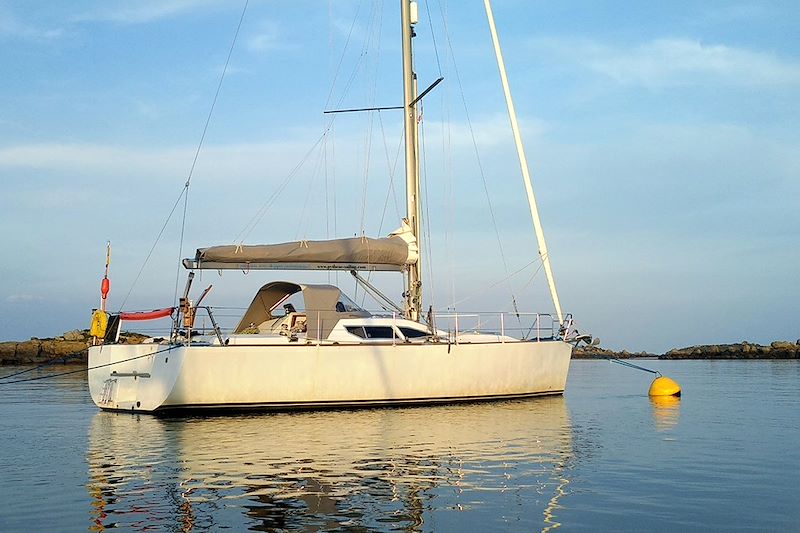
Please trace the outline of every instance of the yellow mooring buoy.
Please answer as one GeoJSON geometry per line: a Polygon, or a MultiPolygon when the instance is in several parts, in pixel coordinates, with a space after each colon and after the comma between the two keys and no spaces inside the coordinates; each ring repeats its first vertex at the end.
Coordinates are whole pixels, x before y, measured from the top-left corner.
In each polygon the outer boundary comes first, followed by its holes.
{"type": "Polygon", "coordinates": [[[681,396],[681,388],[679,384],[670,378],[663,376],[658,376],[651,384],[649,391],[649,396],[681,396]]]}

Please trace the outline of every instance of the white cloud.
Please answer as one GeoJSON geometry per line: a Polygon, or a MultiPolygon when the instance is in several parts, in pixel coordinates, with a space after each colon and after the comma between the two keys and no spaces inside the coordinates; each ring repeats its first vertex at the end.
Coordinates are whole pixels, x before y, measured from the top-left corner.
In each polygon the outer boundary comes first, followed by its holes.
{"type": "Polygon", "coordinates": [[[36,295],[26,294],[13,294],[5,298],[5,302],[10,303],[24,303],[42,301],[44,300],[44,297],[36,295]]]}
{"type": "Polygon", "coordinates": [[[279,29],[277,24],[271,21],[262,21],[258,26],[257,32],[249,37],[247,41],[247,48],[254,52],[265,52],[283,48],[287,45],[281,41],[279,29]]]}
{"type": "Polygon", "coordinates": [[[800,86],[800,64],[768,53],[718,44],[708,44],[692,39],[677,39],[658,39],[632,47],[613,46],[589,41],[575,41],[550,40],[536,42],[534,46],[541,48],[563,60],[568,60],[624,84],[638,84],[653,87],[665,87],[681,85],[690,85],[714,79],[729,85],[755,87],[800,86]]]}
{"type": "MultiPolygon", "coordinates": [[[[471,119],[471,132],[470,125],[465,121],[443,123],[437,120],[429,120],[425,121],[426,133],[426,140],[430,146],[437,146],[441,144],[441,135],[446,135],[450,145],[458,148],[467,147],[472,150],[472,135],[480,148],[485,149],[500,146],[513,148],[513,137],[508,116],[505,112],[471,119]]],[[[524,118],[519,120],[521,133],[527,144],[543,136],[547,130],[546,122],[536,119],[524,118]]]]}
{"type": "Polygon", "coordinates": [[[190,153],[188,149],[142,150],[110,146],[86,144],[44,143],[14,146],[0,149],[0,167],[43,169],[51,169],[86,172],[104,172],[122,168],[144,171],[151,171],[156,168],[173,170],[177,161],[186,161],[190,153]]]}
{"type": "Polygon", "coordinates": [[[0,39],[5,38],[9,38],[47,42],[57,39],[63,35],[64,31],[60,28],[43,29],[26,23],[20,20],[6,9],[0,6],[0,39]]]}
{"type": "Polygon", "coordinates": [[[134,4],[119,4],[107,5],[95,11],[88,12],[78,16],[74,20],[79,22],[86,21],[107,21],[125,24],[137,24],[146,23],[161,19],[175,16],[221,3],[217,0],[140,0],[134,4]]]}
{"type": "MultiPolygon", "coordinates": [[[[93,144],[39,143],[0,148],[0,170],[6,169],[5,174],[9,174],[18,169],[42,170],[69,175],[73,181],[91,182],[99,178],[105,180],[110,176],[125,177],[135,176],[137,180],[161,181],[165,179],[175,179],[179,185],[186,176],[195,153],[196,147],[182,146],[148,148],[93,144]]],[[[276,174],[286,173],[303,158],[311,143],[308,136],[303,140],[273,141],[204,146],[200,154],[195,175],[201,174],[206,179],[223,179],[228,183],[244,183],[262,178],[266,168],[276,174]]]]}

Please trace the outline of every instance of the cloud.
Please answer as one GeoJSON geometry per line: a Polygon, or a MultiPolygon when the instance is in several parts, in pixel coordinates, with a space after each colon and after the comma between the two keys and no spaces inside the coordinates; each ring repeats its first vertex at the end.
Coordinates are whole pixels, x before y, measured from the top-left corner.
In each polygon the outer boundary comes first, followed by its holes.
{"type": "MultiPolygon", "coordinates": [[[[471,125],[464,120],[463,121],[444,123],[438,120],[429,120],[425,121],[426,133],[426,141],[432,146],[440,145],[442,141],[440,136],[446,133],[448,143],[452,146],[459,148],[467,147],[472,150],[472,139],[474,134],[475,141],[481,149],[487,149],[498,146],[513,147],[513,137],[507,113],[496,113],[471,119],[471,125]]],[[[521,132],[524,140],[530,142],[543,136],[548,131],[548,126],[543,120],[527,117],[519,120],[521,132]]]]}
{"type": "Polygon", "coordinates": [[[763,4],[725,4],[708,6],[700,22],[708,22],[716,24],[744,23],[750,25],[757,19],[764,20],[768,20],[772,17],[778,16],[771,7],[763,4]]]}
{"type": "Polygon", "coordinates": [[[779,87],[800,85],[800,64],[780,58],[772,54],[719,44],[708,44],[692,39],[679,38],[671,39],[657,39],[632,47],[613,46],[590,41],[571,41],[553,40],[539,41],[533,45],[555,55],[558,59],[570,61],[623,84],[643,85],[650,87],[666,87],[707,83],[710,78],[730,85],[750,87],[779,87]]]}
{"type": "Polygon", "coordinates": [[[0,6],[0,39],[6,38],[45,42],[52,41],[61,37],[64,33],[63,29],[59,28],[43,29],[24,23],[6,9],[0,6]]]}
{"type": "Polygon", "coordinates": [[[101,8],[80,15],[73,19],[77,22],[96,21],[104,21],[125,24],[141,24],[163,19],[206,8],[221,3],[217,0],[141,0],[132,5],[127,4],[121,5],[115,3],[110,6],[106,5],[101,8]]]}
{"type": "Polygon", "coordinates": [[[44,297],[36,295],[26,294],[13,294],[5,298],[5,303],[24,303],[42,301],[44,300],[44,297]]]}
{"type": "Polygon", "coordinates": [[[247,41],[247,48],[251,51],[260,53],[285,48],[286,44],[281,39],[278,25],[271,21],[262,21],[258,26],[257,32],[249,37],[247,41]]]}
{"type": "MultiPolygon", "coordinates": [[[[53,143],[25,144],[0,148],[0,171],[7,175],[23,170],[43,171],[69,175],[73,183],[106,180],[112,175],[118,179],[136,177],[137,184],[143,181],[163,182],[166,178],[180,184],[185,179],[196,149],[192,146],[142,147],[133,147],[98,144],[53,143]]],[[[223,179],[230,183],[246,183],[262,178],[266,168],[273,174],[285,175],[297,162],[302,160],[311,143],[308,136],[298,140],[288,140],[218,145],[206,145],[201,152],[195,176],[202,175],[203,179],[223,179]]]]}
{"type": "Polygon", "coordinates": [[[0,149],[0,167],[41,169],[78,171],[82,173],[103,172],[121,168],[125,168],[142,171],[151,171],[156,168],[175,170],[175,161],[186,161],[190,153],[188,149],[142,150],[101,145],[56,143],[41,143],[39,144],[20,145],[0,149]]]}

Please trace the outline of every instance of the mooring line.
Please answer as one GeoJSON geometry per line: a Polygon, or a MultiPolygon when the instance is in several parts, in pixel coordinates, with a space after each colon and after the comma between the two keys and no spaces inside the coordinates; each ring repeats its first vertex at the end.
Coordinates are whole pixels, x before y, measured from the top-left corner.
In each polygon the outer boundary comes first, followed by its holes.
{"type": "Polygon", "coordinates": [[[70,354],[57,356],[36,366],[6,375],[0,377],[0,381],[23,374],[39,369],[43,368],[56,362],[60,360],[66,361],[66,359],[77,356],[81,355],[81,352],[75,352],[70,354]]]}
{"type": "Polygon", "coordinates": [[[660,372],[636,365],[632,363],[615,358],[607,358],[612,362],[622,365],[648,372],[656,375],[661,376],[660,372]]]}
{"type": "MultiPolygon", "coordinates": [[[[167,348],[163,349],[122,360],[91,367],[83,368],[71,371],[16,380],[6,381],[0,381],[0,385],[16,384],[21,383],[64,376],[79,373],[124,363],[138,359],[155,355],[159,353],[168,352],[183,345],[171,345],[167,348]]],[[[19,374],[33,370],[34,370],[38,367],[36,367],[17,373],[19,374]]],[[[14,375],[13,373],[12,375],[6,376],[0,379],[5,379],[14,375]]]]}

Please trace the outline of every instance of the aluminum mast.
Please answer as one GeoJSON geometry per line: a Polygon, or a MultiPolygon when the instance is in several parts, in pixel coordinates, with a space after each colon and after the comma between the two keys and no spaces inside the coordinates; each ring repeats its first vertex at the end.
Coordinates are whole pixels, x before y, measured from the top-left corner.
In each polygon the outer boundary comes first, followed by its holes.
{"type": "Polygon", "coordinates": [[[402,40],[403,64],[404,110],[405,154],[407,209],[407,219],[420,251],[419,258],[416,262],[408,267],[406,292],[404,293],[406,318],[417,321],[421,313],[422,300],[421,233],[420,229],[421,209],[419,198],[419,173],[417,127],[416,76],[413,70],[412,39],[415,35],[413,27],[417,22],[417,3],[409,0],[401,0],[402,40]]]}

